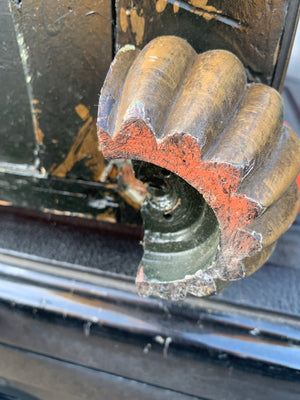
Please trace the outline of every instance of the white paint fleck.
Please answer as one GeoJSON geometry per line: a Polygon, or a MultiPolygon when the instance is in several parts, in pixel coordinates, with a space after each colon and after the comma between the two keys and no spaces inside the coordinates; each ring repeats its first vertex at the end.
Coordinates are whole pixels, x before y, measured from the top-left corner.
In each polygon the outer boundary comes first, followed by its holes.
{"type": "Polygon", "coordinates": [[[144,354],[148,354],[152,346],[151,343],[149,343],[144,347],[143,352],[144,354]]]}
{"type": "MultiPolygon", "coordinates": [[[[18,45],[20,57],[22,62],[22,65],[26,83],[26,88],[31,110],[32,121],[32,125],[34,128],[35,124],[34,117],[35,117],[33,103],[34,98],[33,96],[32,83],[31,85],[32,80],[32,76],[30,73],[30,69],[28,59],[29,61],[29,47],[25,45],[25,40],[21,29],[19,25],[14,16],[14,11],[10,2],[8,3],[11,16],[12,16],[14,28],[18,45]]],[[[39,146],[36,141],[36,149],[38,153],[39,146]]],[[[36,162],[40,162],[38,158],[36,158],[36,162]]]]}
{"type": "Polygon", "coordinates": [[[256,336],[256,335],[260,334],[260,330],[257,328],[255,328],[249,331],[249,332],[251,335],[256,336]]]}
{"type": "Polygon", "coordinates": [[[154,340],[158,343],[162,345],[165,343],[165,340],[162,336],[158,335],[154,337],[154,340]]]}
{"type": "Polygon", "coordinates": [[[163,352],[163,356],[166,357],[167,357],[167,353],[169,348],[170,343],[171,345],[172,339],[171,337],[167,337],[165,340],[165,342],[163,352]]]}
{"type": "Polygon", "coordinates": [[[88,337],[90,336],[90,330],[92,323],[93,322],[89,321],[83,325],[83,328],[84,334],[87,338],[88,337]]]}
{"type": "Polygon", "coordinates": [[[132,51],[136,49],[136,47],[135,46],[131,44],[128,44],[124,46],[119,50],[119,52],[123,52],[132,51]]]}

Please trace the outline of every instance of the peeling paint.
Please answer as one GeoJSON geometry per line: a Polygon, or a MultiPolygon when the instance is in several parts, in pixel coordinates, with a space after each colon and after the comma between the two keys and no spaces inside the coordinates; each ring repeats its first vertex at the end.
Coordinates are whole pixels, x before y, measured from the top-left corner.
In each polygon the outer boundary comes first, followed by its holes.
{"type": "Polygon", "coordinates": [[[156,4],[156,12],[160,13],[164,11],[168,3],[173,4],[173,12],[177,13],[179,10],[181,8],[187,11],[200,16],[209,21],[213,19],[217,21],[221,22],[234,28],[240,29],[245,27],[242,21],[238,19],[234,19],[222,13],[224,11],[218,9],[213,6],[207,5],[208,0],[191,0],[187,2],[180,0],[158,0],[156,4]]]}
{"type": "MultiPolygon", "coordinates": [[[[139,16],[137,11],[138,10],[135,9],[131,10],[130,18],[132,30],[136,35],[136,45],[138,45],[142,44],[145,28],[145,17],[141,15],[142,16],[139,16]]],[[[140,13],[143,14],[143,10],[141,10],[140,13]]]]}
{"type": "Polygon", "coordinates": [[[105,168],[104,159],[102,154],[99,150],[96,129],[96,122],[90,115],[88,108],[82,104],[78,104],[75,108],[77,113],[83,121],[86,121],[80,129],[74,142],[66,158],[59,166],[53,165],[51,169],[51,175],[56,177],[65,178],[68,172],[70,172],[76,163],[82,160],[86,159],[85,165],[93,172],[93,180],[99,180],[105,168]]]}
{"type": "Polygon", "coordinates": [[[121,30],[124,32],[126,32],[128,28],[128,21],[127,16],[128,18],[125,8],[121,8],[120,11],[120,22],[121,30]]]}
{"type": "Polygon", "coordinates": [[[32,115],[34,131],[36,140],[39,145],[43,145],[44,134],[42,130],[40,128],[39,123],[35,114],[35,110],[32,115]]]}
{"type": "Polygon", "coordinates": [[[96,220],[99,221],[103,221],[112,223],[116,223],[117,221],[116,215],[114,211],[112,209],[108,209],[107,211],[103,213],[99,213],[96,217],[96,220]]]}
{"type": "Polygon", "coordinates": [[[156,3],[156,11],[159,13],[163,12],[165,9],[168,3],[167,0],[158,0],[156,3]]]}
{"type": "Polygon", "coordinates": [[[134,173],[130,162],[126,161],[121,165],[119,172],[119,193],[129,205],[138,210],[140,209],[143,202],[147,193],[146,186],[141,181],[137,180],[134,173]]]}
{"type": "Polygon", "coordinates": [[[277,42],[276,48],[273,56],[273,64],[275,67],[275,63],[276,64],[279,52],[280,44],[280,38],[277,42]]]}
{"type": "MultiPolygon", "coordinates": [[[[67,211],[58,210],[54,209],[45,208],[44,207],[43,212],[61,216],[74,217],[89,219],[95,219],[95,216],[89,213],[83,213],[67,211]]],[[[114,211],[111,207],[105,211],[105,212],[97,214],[96,219],[98,221],[109,222],[114,223],[118,222],[114,211]]]]}
{"type": "Polygon", "coordinates": [[[11,206],[14,204],[12,202],[4,201],[5,200],[0,200],[0,206],[11,206]]]}
{"type": "Polygon", "coordinates": [[[116,180],[118,176],[119,172],[119,168],[117,164],[120,163],[121,166],[122,161],[120,160],[115,160],[113,161],[109,161],[102,173],[102,174],[99,180],[103,183],[107,182],[109,180],[116,180]]]}
{"type": "Polygon", "coordinates": [[[218,13],[222,12],[218,10],[213,6],[211,6],[207,5],[208,0],[190,0],[189,3],[193,6],[197,8],[203,9],[204,10],[208,12],[214,12],[218,13]]]}
{"type": "Polygon", "coordinates": [[[87,120],[89,118],[90,114],[89,109],[84,105],[80,103],[75,108],[75,110],[82,120],[87,120]]]}
{"type": "Polygon", "coordinates": [[[79,212],[64,211],[53,209],[45,208],[44,207],[43,212],[61,216],[67,216],[83,218],[93,219],[93,215],[91,214],[77,213],[79,212]]]}
{"type": "Polygon", "coordinates": [[[136,178],[133,170],[132,165],[130,160],[111,160],[106,166],[105,170],[104,170],[100,180],[101,182],[105,183],[106,187],[110,186],[109,185],[108,181],[115,181],[114,186],[120,195],[126,202],[128,204],[137,210],[140,210],[142,204],[147,193],[146,185],[136,178]]]}
{"type": "Polygon", "coordinates": [[[31,102],[32,119],[33,123],[33,127],[36,141],[39,145],[43,145],[44,134],[40,127],[39,122],[37,116],[38,114],[42,114],[42,109],[37,107],[39,104],[39,100],[35,99],[34,98],[31,102]]]}
{"type": "MultiPolygon", "coordinates": [[[[158,13],[162,13],[166,8],[167,4],[168,6],[168,1],[167,0],[158,0],[156,3],[156,10],[158,13]]],[[[173,3],[173,12],[176,13],[179,11],[180,7],[180,6],[175,0],[173,3]]],[[[169,1],[171,4],[172,2],[173,1],[169,1]]]]}
{"type": "Polygon", "coordinates": [[[180,7],[178,3],[177,5],[176,1],[173,5],[173,11],[175,14],[179,11],[180,7]]]}
{"type": "MultiPolygon", "coordinates": [[[[200,15],[204,17],[205,19],[209,20],[215,17],[213,14],[206,14],[209,13],[216,13],[218,14],[222,12],[214,7],[215,6],[207,5],[208,0],[191,0],[187,2],[191,5],[191,6],[196,8],[195,13],[200,15]]],[[[168,4],[168,0],[158,0],[156,3],[156,10],[158,13],[162,13],[166,8],[168,4]]],[[[169,2],[174,4],[173,5],[173,12],[176,13],[180,10],[180,6],[179,2],[170,0],[169,2]]]]}

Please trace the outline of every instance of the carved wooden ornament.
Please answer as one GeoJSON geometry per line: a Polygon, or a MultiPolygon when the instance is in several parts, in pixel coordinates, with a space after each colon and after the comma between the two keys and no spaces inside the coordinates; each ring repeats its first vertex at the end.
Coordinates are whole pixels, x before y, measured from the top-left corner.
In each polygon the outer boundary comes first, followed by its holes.
{"type": "Polygon", "coordinates": [[[156,295],[164,298],[181,299],[189,293],[198,296],[211,295],[223,288],[227,283],[250,275],[264,263],[273,251],[277,239],[291,225],[298,211],[298,191],[295,180],[300,167],[300,140],[288,126],[283,125],[283,105],[281,96],[272,88],[259,84],[248,84],[243,66],[236,56],[224,50],[213,50],[198,55],[185,40],[171,36],[155,38],[141,51],[127,45],[119,51],[112,64],[101,92],[98,119],[98,132],[101,148],[106,158],[124,158],[134,160],[134,167],[138,178],[148,183],[148,194],[142,209],[145,225],[144,256],[139,267],[136,282],[140,295],[156,295]]]}

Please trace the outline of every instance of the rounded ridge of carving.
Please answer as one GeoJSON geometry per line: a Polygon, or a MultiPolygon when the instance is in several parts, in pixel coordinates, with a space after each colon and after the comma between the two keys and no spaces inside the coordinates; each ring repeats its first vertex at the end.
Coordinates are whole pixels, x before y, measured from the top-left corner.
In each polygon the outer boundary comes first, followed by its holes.
{"type": "MultiPolygon", "coordinates": [[[[114,101],[108,110],[103,93],[100,97],[98,132],[101,148],[106,158],[126,158],[148,164],[155,172],[156,182],[148,176],[156,191],[166,190],[156,204],[178,204],[170,198],[169,183],[175,181],[162,175],[164,170],[179,177],[199,193],[207,210],[211,209],[217,222],[214,232],[220,232],[215,251],[208,264],[197,269],[187,268],[185,274],[178,262],[178,274],[171,274],[173,280],[166,279],[165,275],[156,270],[161,246],[150,254],[151,241],[145,241],[145,253],[139,269],[136,281],[140,295],[156,295],[164,298],[183,299],[188,293],[199,296],[206,296],[217,292],[228,282],[248,276],[261,266],[272,252],[277,239],[292,223],[298,208],[298,192],[294,183],[300,167],[300,141],[289,127],[283,126],[283,105],[281,97],[275,90],[260,84],[247,84],[244,68],[235,55],[223,50],[212,50],[197,56],[189,44],[181,39],[170,36],[155,39],[125,65],[122,83],[113,69],[102,91],[105,95],[114,93],[114,101]]],[[[166,232],[152,237],[160,237],[163,243],[170,243],[166,232]]],[[[198,242],[193,254],[203,254],[198,242]]],[[[177,242],[178,258],[185,254],[177,242]]],[[[121,68],[122,57],[118,58],[114,67],[117,72],[117,62],[121,68]]],[[[200,216],[193,221],[194,227],[201,220],[200,216]]],[[[195,262],[196,258],[190,251],[189,258],[195,262]]],[[[157,213],[154,204],[150,212],[157,213]]],[[[173,244],[178,241],[173,234],[173,244]]]]}

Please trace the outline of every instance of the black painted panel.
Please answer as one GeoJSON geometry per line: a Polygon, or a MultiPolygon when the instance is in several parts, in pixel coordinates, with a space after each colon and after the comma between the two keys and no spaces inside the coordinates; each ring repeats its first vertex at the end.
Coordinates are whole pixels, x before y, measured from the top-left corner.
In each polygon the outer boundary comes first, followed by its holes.
{"type": "MultiPolygon", "coordinates": [[[[22,36],[16,32],[9,6],[9,0],[4,0],[0,2],[0,162],[8,162],[20,164],[33,164],[34,156],[35,141],[29,100],[23,65],[17,40],[22,44],[22,36]]],[[[24,64],[26,62],[26,53],[22,54],[24,64]]]]}
{"type": "MultiPolygon", "coordinates": [[[[97,112],[98,95],[112,58],[111,1],[88,0],[83,2],[79,0],[67,1],[63,0],[45,1],[24,0],[21,7],[13,6],[13,13],[16,27],[20,32],[26,51],[28,69],[26,78],[29,82],[33,112],[33,117],[37,120],[34,129],[39,148],[40,165],[47,170],[54,170],[66,157],[76,139],[82,144],[83,138],[78,138],[80,130],[90,117],[88,125],[93,125],[97,112]]],[[[91,171],[83,164],[80,169],[80,177],[91,178],[91,171]]],[[[90,133],[95,136],[95,131],[90,133]]]]}

